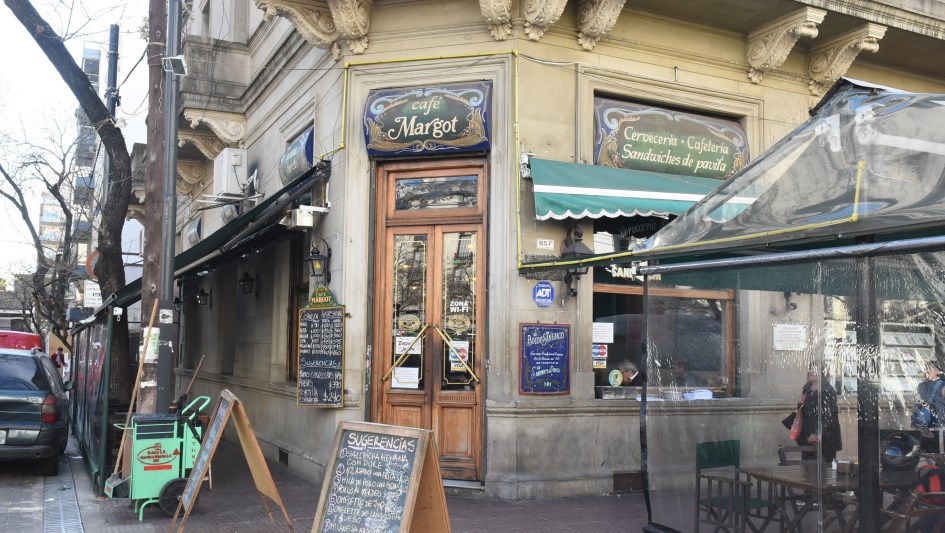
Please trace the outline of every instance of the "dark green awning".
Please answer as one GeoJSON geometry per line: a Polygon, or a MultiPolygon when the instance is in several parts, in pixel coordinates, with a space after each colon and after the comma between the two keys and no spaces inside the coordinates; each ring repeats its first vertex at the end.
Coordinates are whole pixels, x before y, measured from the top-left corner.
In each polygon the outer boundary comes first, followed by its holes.
{"type": "MultiPolygon", "coordinates": [[[[249,241],[251,234],[258,234],[273,225],[267,222],[284,211],[275,203],[284,198],[288,199],[311,187],[320,176],[313,167],[303,175],[293,180],[287,185],[199,242],[191,248],[177,255],[174,262],[175,278],[197,270],[225,252],[232,252],[240,245],[249,241]]],[[[142,279],[138,278],[117,291],[109,304],[122,305],[129,305],[140,297],[142,279]]],[[[95,312],[102,312],[106,305],[95,312]]]]}
{"type": "Polygon", "coordinates": [[[640,171],[531,158],[530,163],[534,191],[536,216],[537,220],[591,218],[629,216],[659,216],[680,215],[722,184],[723,180],[640,171]]]}

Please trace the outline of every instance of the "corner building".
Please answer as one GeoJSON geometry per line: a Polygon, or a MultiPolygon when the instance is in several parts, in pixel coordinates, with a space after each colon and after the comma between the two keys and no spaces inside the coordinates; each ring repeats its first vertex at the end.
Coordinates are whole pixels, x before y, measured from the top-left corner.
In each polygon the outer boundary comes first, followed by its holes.
{"type": "MultiPolygon", "coordinates": [[[[578,269],[529,267],[565,261],[576,253],[619,252],[648,237],[805,120],[824,92],[842,76],[917,92],[945,92],[945,6],[923,1],[653,0],[532,0],[524,1],[200,0],[186,14],[182,47],[189,73],[181,80],[178,176],[178,294],[181,304],[177,384],[185,388],[201,355],[207,356],[191,393],[216,395],[227,387],[244,402],[264,452],[311,479],[322,479],[338,422],[360,420],[433,429],[445,482],[509,500],[603,493],[638,483],[641,470],[637,389],[610,387],[610,375],[625,361],[640,364],[643,286],[627,265],[578,269]],[[300,361],[299,311],[322,284],[344,308],[341,374],[337,396],[314,392],[300,361]],[[327,259],[327,273],[312,277],[305,266],[313,251],[327,259]]],[[[691,404],[679,416],[711,422],[758,410],[765,390],[734,378],[755,333],[740,329],[732,292],[673,288],[668,296],[688,301],[686,313],[672,316],[675,352],[649,355],[666,364],[647,376],[655,393],[675,387],[675,364],[694,375],[694,387],[731,402],[691,404]]],[[[774,416],[792,406],[764,406],[774,416]]]]}

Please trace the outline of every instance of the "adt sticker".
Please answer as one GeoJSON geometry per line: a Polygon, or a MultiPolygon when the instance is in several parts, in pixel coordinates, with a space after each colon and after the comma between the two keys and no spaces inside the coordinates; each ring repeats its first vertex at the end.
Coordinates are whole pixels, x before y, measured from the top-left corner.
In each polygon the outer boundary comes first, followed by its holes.
{"type": "Polygon", "coordinates": [[[547,281],[538,281],[533,290],[533,299],[538,306],[543,307],[548,307],[555,301],[555,294],[553,285],[547,281]]]}

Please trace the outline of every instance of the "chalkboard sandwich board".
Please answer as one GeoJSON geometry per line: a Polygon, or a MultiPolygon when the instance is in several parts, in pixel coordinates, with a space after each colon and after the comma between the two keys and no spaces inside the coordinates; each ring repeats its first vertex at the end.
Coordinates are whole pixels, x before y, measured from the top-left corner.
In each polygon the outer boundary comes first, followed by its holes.
{"type": "Polygon", "coordinates": [[[241,401],[228,390],[223,389],[214,409],[213,417],[205,434],[196,460],[180,498],[179,504],[167,532],[183,533],[189,515],[193,508],[213,457],[229,420],[233,419],[242,450],[247,461],[256,489],[261,496],[261,500],[270,522],[274,522],[267,498],[275,503],[281,510],[289,531],[295,531],[276,487],[250,423],[245,409],[241,401]],[[177,520],[183,510],[179,526],[177,520]]]}
{"type": "Polygon", "coordinates": [[[557,324],[520,324],[520,394],[568,394],[570,390],[570,326],[557,324]]]}
{"type": "Polygon", "coordinates": [[[345,310],[344,306],[305,307],[299,311],[298,344],[298,382],[297,405],[317,407],[343,407],[343,377],[345,310]]]}
{"type": "Polygon", "coordinates": [[[384,533],[450,533],[450,528],[435,445],[429,430],[360,422],[344,422],[339,425],[322,488],[312,533],[336,533],[359,532],[384,533]]]}

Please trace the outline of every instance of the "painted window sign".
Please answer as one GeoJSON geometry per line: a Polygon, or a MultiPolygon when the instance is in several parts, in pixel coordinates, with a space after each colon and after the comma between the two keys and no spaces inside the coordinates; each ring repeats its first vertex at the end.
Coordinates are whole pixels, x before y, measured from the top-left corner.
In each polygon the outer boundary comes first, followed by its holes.
{"type": "Polygon", "coordinates": [[[480,81],[471,83],[454,84],[431,88],[405,88],[374,90],[369,93],[364,119],[364,131],[368,153],[373,156],[480,151],[490,150],[490,121],[492,81],[480,81]]]}
{"type": "Polygon", "coordinates": [[[570,390],[570,329],[569,325],[549,324],[520,324],[520,394],[568,394],[570,390]]]}
{"type": "Polygon", "coordinates": [[[749,159],[749,148],[744,128],[736,121],[596,97],[595,102],[595,165],[671,174],[712,178],[727,178],[745,166],[749,159]]]}

